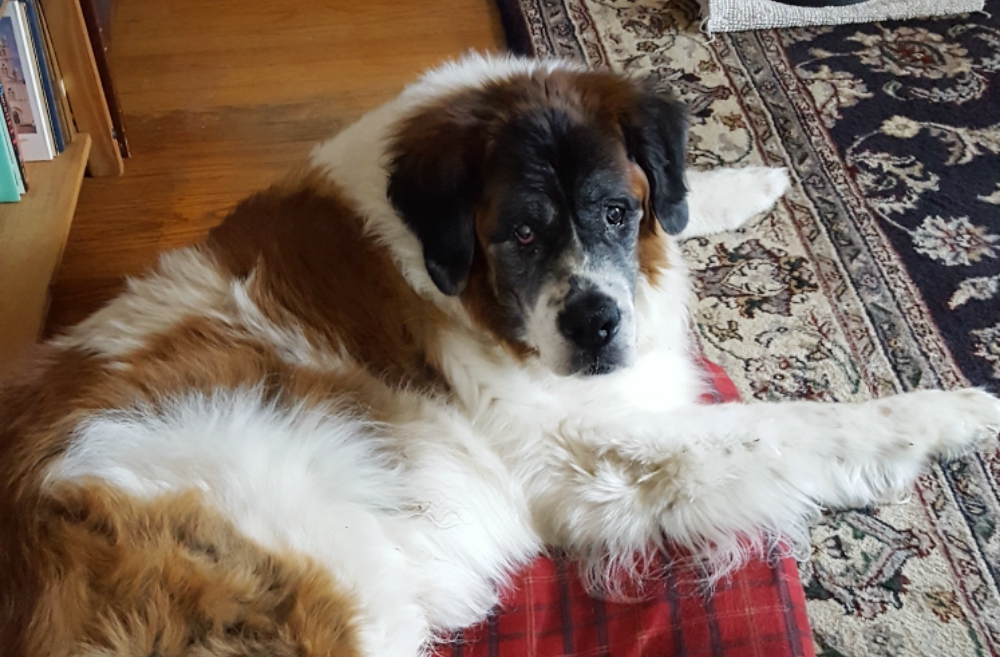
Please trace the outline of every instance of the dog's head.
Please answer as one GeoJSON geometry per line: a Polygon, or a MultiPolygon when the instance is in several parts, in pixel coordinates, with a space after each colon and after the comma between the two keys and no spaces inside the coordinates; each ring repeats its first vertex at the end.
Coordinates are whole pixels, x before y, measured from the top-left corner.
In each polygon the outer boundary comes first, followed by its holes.
{"type": "Polygon", "coordinates": [[[644,251],[639,244],[661,229],[676,235],[688,223],[683,170],[687,115],[679,101],[607,72],[558,70],[513,76],[454,93],[418,108],[401,123],[392,146],[388,193],[393,206],[421,242],[426,268],[435,285],[446,295],[459,295],[470,313],[501,340],[524,350],[534,351],[557,374],[602,374],[630,365],[635,356],[636,333],[635,290],[644,251]]]}

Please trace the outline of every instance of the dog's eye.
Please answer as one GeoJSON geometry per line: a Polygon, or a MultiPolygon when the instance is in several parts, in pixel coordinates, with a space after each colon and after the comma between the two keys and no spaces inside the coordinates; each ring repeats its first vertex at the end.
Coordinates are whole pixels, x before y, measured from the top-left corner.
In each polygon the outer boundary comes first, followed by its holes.
{"type": "Polygon", "coordinates": [[[533,242],[535,236],[531,227],[526,224],[519,224],[514,231],[518,242],[523,245],[527,245],[533,242]]]}
{"type": "Polygon", "coordinates": [[[624,208],[618,205],[608,205],[605,211],[605,218],[608,223],[614,226],[619,226],[623,224],[626,216],[626,212],[624,208]]]}

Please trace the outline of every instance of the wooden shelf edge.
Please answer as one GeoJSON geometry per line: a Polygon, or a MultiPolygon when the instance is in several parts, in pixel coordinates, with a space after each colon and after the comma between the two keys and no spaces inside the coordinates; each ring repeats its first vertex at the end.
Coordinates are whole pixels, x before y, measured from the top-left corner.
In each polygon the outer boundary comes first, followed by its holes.
{"type": "Polygon", "coordinates": [[[79,133],[64,152],[51,161],[26,163],[29,189],[20,202],[0,204],[0,365],[12,359],[38,339],[43,327],[48,303],[48,288],[58,268],[69,233],[91,147],[89,134],[79,133]]]}

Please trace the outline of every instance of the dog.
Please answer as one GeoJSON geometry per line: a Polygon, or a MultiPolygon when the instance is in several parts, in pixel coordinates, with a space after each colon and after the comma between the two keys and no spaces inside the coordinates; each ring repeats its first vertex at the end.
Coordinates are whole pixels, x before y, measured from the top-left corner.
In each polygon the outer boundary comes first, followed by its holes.
{"type": "Polygon", "coordinates": [[[108,306],[20,361],[0,384],[0,639],[8,656],[420,655],[437,636],[483,620],[510,574],[552,544],[577,556],[595,581],[634,567],[667,539],[690,550],[710,574],[724,573],[782,537],[799,538],[820,507],[866,504],[907,491],[930,458],[956,456],[997,435],[1000,401],[979,390],[922,391],[864,403],[700,404],[705,385],[689,334],[690,287],[677,239],[735,227],[774,204],[789,184],[785,171],[759,168],[685,174],[686,114],[680,101],[620,76],[562,61],[470,56],[435,70],[313,151],[308,162],[273,187],[244,201],[199,245],[170,253],[108,306]]]}

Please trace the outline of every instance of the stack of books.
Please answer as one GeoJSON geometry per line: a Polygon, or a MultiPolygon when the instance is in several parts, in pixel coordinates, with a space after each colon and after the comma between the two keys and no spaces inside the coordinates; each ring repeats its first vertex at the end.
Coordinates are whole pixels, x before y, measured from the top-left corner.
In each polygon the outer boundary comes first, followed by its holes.
{"type": "Polygon", "coordinates": [[[70,109],[42,10],[37,0],[9,0],[5,5],[0,23],[0,105],[7,130],[0,129],[0,202],[17,202],[29,187],[24,162],[50,160],[65,149],[73,130],[70,109]]]}

